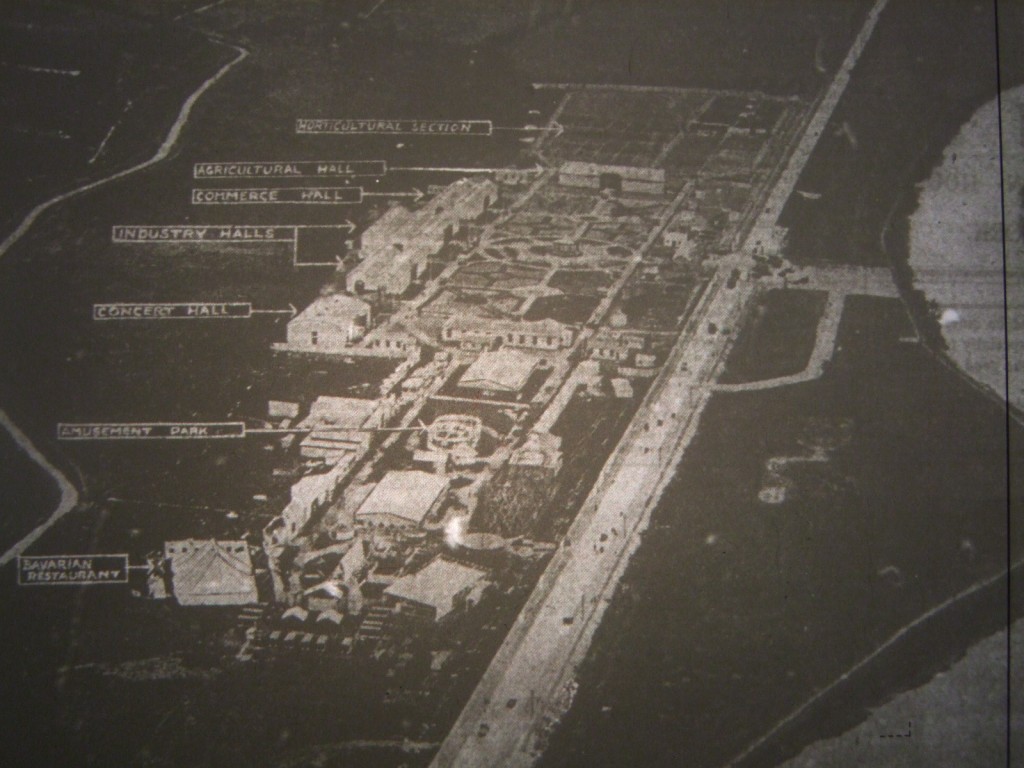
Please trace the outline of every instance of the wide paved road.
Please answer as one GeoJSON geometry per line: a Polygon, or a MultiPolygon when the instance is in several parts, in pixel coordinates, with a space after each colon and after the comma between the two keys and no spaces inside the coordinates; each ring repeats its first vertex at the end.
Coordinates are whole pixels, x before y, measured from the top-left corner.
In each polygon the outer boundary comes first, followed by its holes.
{"type": "Polygon", "coordinates": [[[571,704],[573,677],[621,574],[677,462],[696,429],[700,415],[710,396],[710,383],[731,343],[730,335],[709,332],[709,323],[734,329],[754,290],[744,282],[731,289],[725,287],[728,269],[723,269],[710,286],[666,364],[666,374],[658,380],[605,468],[560,548],[434,761],[434,766],[529,766],[536,757],[537,739],[571,704]]]}
{"type": "MultiPolygon", "coordinates": [[[[745,280],[732,289],[725,287],[727,271],[744,265],[742,256],[725,260],[670,355],[668,361],[602,473],[566,537],[432,763],[436,767],[531,766],[543,745],[545,733],[567,710],[572,701],[575,667],[583,658],[605,608],[658,499],[697,428],[719,364],[727,352],[754,289],[745,280]],[[732,333],[710,332],[711,324],[732,333]]],[[[887,1],[877,0],[838,72],[817,106],[787,164],[778,177],[764,209],[744,239],[744,244],[771,241],[777,220],[838,101],[887,1]]]]}

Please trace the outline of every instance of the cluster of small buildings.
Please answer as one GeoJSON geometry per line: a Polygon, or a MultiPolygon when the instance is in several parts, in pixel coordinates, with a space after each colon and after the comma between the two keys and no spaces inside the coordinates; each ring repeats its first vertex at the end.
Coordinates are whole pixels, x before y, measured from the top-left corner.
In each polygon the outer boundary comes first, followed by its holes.
{"type": "Polygon", "coordinates": [[[310,430],[300,444],[300,456],[307,459],[318,460],[328,467],[326,471],[303,476],[290,488],[290,499],[280,514],[268,523],[263,532],[265,549],[272,560],[280,556],[282,549],[291,544],[310,522],[336,501],[356,465],[370,451],[373,432],[387,422],[394,407],[394,401],[389,398],[375,401],[354,398],[320,397],[313,403],[307,416],[299,425],[299,429],[310,430]]]}
{"type": "Polygon", "coordinates": [[[656,357],[649,352],[649,340],[645,334],[635,331],[605,328],[598,331],[587,340],[587,349],[592,360],[617,364],[621,366],[635,366],[641,368],[652,368],[656,363],[656,357]]]}
{"type": "MultiPolygon", "coordinates": [[[[272,411],[301,437],[282,438],[282,444],[296,446],[307,471],[292,484],[283,507],[262,531],[262,551],[241,541],[203,540],[170,541],[151,559],[150,592],[155,597],[174,597],[182,605],[250,605],[269,600],[282,607],[289,621],[307,622],[317,615],[317,626],[359,624],[354,638],[376,638],[392,616],[437,623],[478,601],[490,584],[488,571],[442,551],[442,539],[454,516],[465,513],[465,496],[454,490],[447,470],[477,463],[484,427],[480,417],[459,412],[438,414],[413,455],[413,466],[432,466],[435,471],[396,468],[383,473],[365,462],[404,404],[421,396],[407,375],[425,359],[420,353],[427,346],[439,351],[430,365],[446,359],[437,376],[438,384],[463,365],[452,392],[463,398],[523,399],[539,369],[546,370],[576,346],[579,329],[554,320],[449,316],[440,327],[388,318],[382,296],[401,297],[426,273],[428,262],[456,238],[465,238],[498,197],[499,188],[493,180],[472,177],[445,187],[418,209],[393,206],[361,234],[360,262],[345,275],[345,290],[321,295],[288,323],[285,351],[346,356],[383,356],[405,359],[377,400],[320,396],[302,418],[296,404],[274,403],[272,411]],[[257,572],[267,571],[257,587],[257,572]]],[[[564,186],[647,194],[664,194],[664,172],[657,169],[569,162],[560,167],[558,181],[564,186]]],[[[592,335],[583,350],[592,360],[639,365],[647,349],[644,337],[612,329],[592,335]]],[[[542,468],[557,472],[561,464],[561,440],[546,429],[532,433],[507,456],[512,465],[542,468]]]]}
{"type": "Polygon", "coordinates": [[[423,346],[433,341],[417,329],[396,321],[375,325],[371,304],[365,300],[342,292],[319,297],[288,323],[286,343],[274,346],[281,351],[317,354],[342,355],[349,357],[380,357],[401,359],[416,358],[423,346]]]}
{"type": "MultiPolygon", "coordinates": [[[[467,567],[435,559],[450,498],[450,478],[444,473],[411,469],[386,471],[375,483],[355,482],[353,471],[358,460],[370,452],[373,432],[389,422],[388,402],[320,396],[298,427],[310,430],[299,445],[300,457],[327,463],[328,470],[305,475],[292,486],[288,505],[264,530],[264,546],[276,602],[306,611],[331,611],[340,616],[362,616],[367,599],[371,599],[379,612],[362,617],[370,623],[382,621],[381,603],[392,612],[404,611],[440,619],[452,612],[470,581],[482,591],[486,574],[481,571],[466,579],[467,567]],[[447,580],[446,574],[461,574],[461,579],[447,580]],[[433,558],[425,567],[423,557],[433,558]]],[[[481,431],[479,419],[440,418],[429,430],[426,444],[429,453],[474,455],[481,431]]]]}
{"type": "Polygon", "coordinates": [[[287,564],[281,557],[271,561],[276,603],[290,606],[289,611],[343,617],[354,627],[355,641],[379,639],[388,623],[398,616],[428,623],[442,621],[457,610],[475,605],[491,583],[486,570],[458,562],[440,552],[440,532],[449,500],[450,482],[445,474],[415,470],[393,470],[385,473],[360,500],[358,492],[340,501],[331,514],[322,517],[292,542],[287,564]],[[332,543],[315,548],[325,534],[332,543]]]}
{"type": "Polygon", "coordinates": [[[298,424],[298,428],[310,432],[300,441],[300,456],[309,459],[321,459],[330,464],[335,464],[347,455],[362,456],[368,451],[373,430],[382,427],[390,413],[386,403],[364,399],[326,396],[320,396],[312,403],[308,416],[298,424]]]}
{"type": "MultiPolygon", "coordinates": [[[[304,619],[310,611],[331,618],[339,625],[344,617],[371,624],[382,621],[382,616],[397,614],[431,622],[441,621],[458,609],[475,605],[491,583],[486,570],[462,563],[421,546],[428,521],[444,508],[450,483],[445,475],[412,470],[387,472],[354,511],[355,531],[347,531],[343,541],[319,550],[296,545],[305,528],[296,530],[288,567],[281,567],[280,551],[266,550],[273,580],[274,602],[288,606],[282,618],[304,619]],[[371,601],[377,610],[365,611],[371,601]]],[[[181,606],[242,606],[260,603],[250,546],[243,541],[205,540],[166,541],[163,552],[150,556],[149,595],[157,599],[174,597],[181,606]]]]}
{"type": "Polygon", "coordinates": [[[485,215],[498,196],[499,189],[493,180],[484,178],[462,179],[445,187],[425,205],[415,210],[395,204],[360,235],[360,262],[345,275],[345,291],[319,297],[288,323],[286,342],[275,347],[284,351],[310,353],[403,358],[415,355],[430,339],[416,329],[392,322],[375,326],[374,309],[366,294],[401,296],[426,273],[428,262],[455,238],[465,237],[472,224],[485,215]]]}

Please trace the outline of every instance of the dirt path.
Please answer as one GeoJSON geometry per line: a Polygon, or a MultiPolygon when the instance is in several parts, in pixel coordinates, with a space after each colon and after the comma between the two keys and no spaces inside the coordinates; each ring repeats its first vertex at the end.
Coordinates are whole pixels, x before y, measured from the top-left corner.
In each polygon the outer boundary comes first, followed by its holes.
{"type": "MultiPolygon", "coordinates": [[[[51,208],[69,199],[140,171],[158,163],[165,159],[175,147],[197,101],[208,90],[248,55],[248,51],[240,47],[231,45],[238,54],[208,78],[186,99],[160,147],[152,157],[140,163],[56,196],[36,206],[21,223],[0,245],[0,258],[5,255],[29,230],[40,216],[51,208]]],[[[50,527],[78,503],[78,492],[66,477],[44,457],[29,439],[4,412],[0,410],[0,423],[23,450],[52,477],[59,487],[61,499],[49,518],[1,556],[0,565],[5,564],[32,544],[50,527]]]]}

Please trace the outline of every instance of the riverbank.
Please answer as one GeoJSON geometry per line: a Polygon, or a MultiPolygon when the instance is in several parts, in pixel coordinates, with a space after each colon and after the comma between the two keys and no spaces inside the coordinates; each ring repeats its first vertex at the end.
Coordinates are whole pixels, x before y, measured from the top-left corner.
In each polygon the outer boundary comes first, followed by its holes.
{"type": "Polygon", "coordinates": [[[1024,691],[1024,621],[1017,621],[1012,627],[975,644],[960,661],[925,685],[902,694],[872,712],[868,720],[842,736],[812,745],[795,758],[785,763],[781,768],[807,768],[836,765],[899,765],[908,768],[930,768],[937,765],[958,766],[994,766],[1006,764],[1006,705],[1007,665],[1012,658],[1017,661],[1010,667],[1009,684],[1012,691],[1024,691]]]}
{"type": "Polygon", "coordinates": [[[977,110],[944,151],[941,162],[920,187],[919,204],[909,223],[909,262],[915,286],[934,307],[948,356],[969,376],[1017,408],[1024,407],[1024,251],[1021,235],[1021,189],[1024,184],[1024,146],[1021,141],[1024,118],[1024,85],[1003,93],[1001,105],[993,99],[977,110]],[[1010,362],[1010,388],[1006,393],[1006,362],[1010,362]],[[1006,222],[1005,266],[1003,243],[1003,205],[1006,222]],[[1008,316],[1008,339],[1004,325],[1004,299],[1008,316]]]}

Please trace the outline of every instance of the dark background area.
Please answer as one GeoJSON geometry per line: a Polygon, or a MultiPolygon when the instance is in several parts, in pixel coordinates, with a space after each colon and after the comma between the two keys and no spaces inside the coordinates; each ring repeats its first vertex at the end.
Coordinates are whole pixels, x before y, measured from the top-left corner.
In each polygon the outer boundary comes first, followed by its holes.
{"type": "MultiPolygon", "coordinates": [[[[387,159],[390,164],[503,166],[519,160],[518,138],[468,141],[294,136],[295,117],[451,117],[518,125],[546,120],[555,97],[531,88],[533,81],[605,82],[748,90],[812,98],[829,81],[870,3],[808,0],[696,2],[389,0],[365,20],[371,0],[320,4],[233,0],[178,18],[203,2],[106,0],[98,3],[13,2],[0,13],[2,219],[4,237],[39,202],[146,160],[161,143],[186,97],[244,47],[250,54],[204,96],[167,161],[52,207],[0,260],[0,406],[82,490],[86,503],[37,544],[37,552],[58,552],[143,531],[140,543],[188,529],[193,517],[102,503],[109,494],[196,505],[242,507],[267,488],[268,457],[259,445],[152,447],[65,446],[52,439],[56,421],[234,419],[260,415],[268,397],[301,397],[358,386],[366,377],[352,369],[319,373],[274,359],[267,346],[284,335],[284,320],[99,327],[89,317],[94,301],[241,300],[265,307],[305,306],[332,270],[294,268],[285,246],[241,247],[227,254],[197,249],[136,249],[109,243],[114,223],[366,223],[370,210],[194,209],[188,202],[192,162],[240,159],[387,159]],[[25,67],[81,71],[78,75],[37,72],[25,67]]],[[[826,379],[780,392],[717,397],[595,639],[575,706],[556,735],[545,765],[714,765],[738,752],[777,718],[905,623],[972,579],[998,570],[1006,555],[1006,433],[999,409],[920,350],[897,343],[907,318],[897,302],[864,301],[843,318],[843,350],[826,379]],[[854,436],[827,467],[796,469],[797,510],[756,515],[748,509],[766,456],[797,449],[798,430],[809,416],[853,420],[854,436]],[[877,570],[898,563],[903,585],[878,580],[877,570]],[[960,552],[965,536],[975,542],[972,561],[960,552]]],[[[9,566],[0,572],[4,749],[14,765],[272,765],[336,739],[406,734],[402,712],[365,706],[376,685],[359,670],[327,670],[305,662],[225,672],[215,639],[230,617],[182,612],[140,602],[124,591],[18,590],[9,566]],[[182,647],[199,675],[188,680],[133,682],[66,673],[63,667],[111,658],[140,659],[182,647]]],[[[794,198],[784,214],[795,260],[904,266],[907,222],[916,191],[964,120],[996,93],[992,4],[957,0],[892,0],[799,187],[822,194],[817,202],[794,198]],[[856,150],[840,130],[845,122],[858,138],[856,150]]],[[[871,668],[853,691],[809,716],[750,764],[765,765],[859,721],[868,707],[948,666],[970,643],[1006,623],[1000,596],[914,640],[913,653],[871,668]]],[[[7,438],[0,440],[2,535],[13,538],[50,512],[56,493],[7,438]]],[[[1024,82],[1024,6],[999,4],[1003,88],[1024,82]]],[[[430,755],[375,754],[381,765],[425,764],[430,755]]],[[[398,190],[449,178],[385,178],[380,188],[398,190]]],[[[328,765],[370,765],[366,754],[338,752],[328,765]]],[[[436,714],[439,733],[458,713],[452,705],[436,714]]]]}

